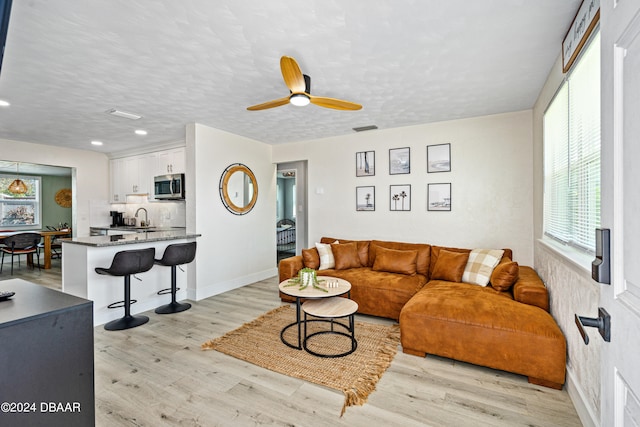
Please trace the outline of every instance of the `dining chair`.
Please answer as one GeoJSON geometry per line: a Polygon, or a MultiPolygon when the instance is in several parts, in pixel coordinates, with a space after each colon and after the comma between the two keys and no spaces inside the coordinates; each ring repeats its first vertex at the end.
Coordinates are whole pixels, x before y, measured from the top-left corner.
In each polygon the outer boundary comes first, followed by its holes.
{"type": "MultiPolygon", "coordinates": [[[[68,234],[61,235],[57,236],[53,236],[51,242],[51,259],[62,259],[62,244],[59,239],[64,238],[71,237],[72,233],[70,227],[68,230],[68,234]]],[[[38,245],[38,251],[44,250],[44,242],[39,242],[38,245]]],[[[56,231],[63,231],[61,230],[57,230],[48,226],[46,228],[56,231]]]]}
{"type": "Polygon", "coordinates": [[[5,254],[11,254],[11,275],[13,275],[14,256],[18,256],[19,267],[20,265],[20,255],[27,254],[36,254],[38,261],[38,267],[40,270],[40,262],[38,248],[37,246],[42,236],[38,233],[26,232],[24,233],[20,233],[5,237],[4,240],[5,247],[0,247],[0,252],[2,252],[2,258],[0,264],[0,272],[1,274],[4,264],[5,254]]]}

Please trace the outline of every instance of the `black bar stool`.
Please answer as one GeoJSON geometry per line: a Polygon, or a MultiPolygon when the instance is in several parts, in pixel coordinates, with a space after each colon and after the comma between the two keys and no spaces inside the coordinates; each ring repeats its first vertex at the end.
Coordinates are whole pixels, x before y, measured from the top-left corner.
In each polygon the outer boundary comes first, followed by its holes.
{"type": "Polygon", "coordinates": [[[132,316],[130,313],[130,305],[138,301],[130,299],[130,276],[134,274],[145,272],[151,269],[154,264],[155,248],[148,248],[146,249],[121,251],[116,253],[109,268],[95,268],[96,273],[104,275],[119,276],[124,276],[124,301],[120,301],[110,304],[107,308],[117,308],[124,307],[125,311],[125,315],[120,319],[114,320],[104,325],[105,330],[123,330],[139,326],[148,322],[150,318],[142,315],[132,316]]]}
{"type": "Polygon", "coordinates": [[[177,286],[176,267],[180,265],[189,263],[194,260],[196,252],[196,242],[188,242],[190,243],[173,244],[166,247],[162,259],[154,261],[157,265],[171,266],[171,288],[164,289],[158,292],[158,296],[171,293],[172,299],[170,303],[162,306],[155,309],[155,313],[160,314],[167,314],[181,312],[190,309],[192,304],[186,303],[177,303],[176,298],[177,286]]]}

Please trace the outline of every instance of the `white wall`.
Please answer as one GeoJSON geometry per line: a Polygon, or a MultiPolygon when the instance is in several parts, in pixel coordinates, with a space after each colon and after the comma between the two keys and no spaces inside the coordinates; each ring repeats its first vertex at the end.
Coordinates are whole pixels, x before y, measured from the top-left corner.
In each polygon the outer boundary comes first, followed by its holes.
{"type": "Polygon", "coordinates": [[[0,158],[4,160],[75,168],[76,174],[75,185],[73,189],[73,200],[74,232],[78,236],[88,236],[90,225],[90,205],[93,200],[108,200],[109,190],[109,164],[108,157],[104,154],[91,151],[71,149],[31,143],[6,140],[0,139],[0,158]]]}
{"type": "Polygon", "coordinates": [[[186,182],[191,183],[187,189],[186,201],[187,207],[187,231],[202,234],[198,240],[198,248],[193,276],[189,276],[189,299],[199,300],[214,295],[276,275],[275,227],[276,221],[276,168],[271,161],[271,145],[198,124],[189,124],[186,131],[186,159],[187,167],[186,182]],[[219,181],[224,170],[233,163],[243,163],[253,171],[258,182],[258,198],[254,209],[245,215],[235,215],[226,210],[219,195],[219,181]]]}
{"type": "Polygon", "coordinates": [[[588,346],[584,345],[574,321],[574,314],[596,317],[599,297],[599,285],[591,279],[590,270],[583,265],[575,263],[539,240],[543,235],[543,113],[564,79],[560,57],[554,65],[534,107],[533,114],[534,158],[534,203],[535,257],[534,266],[549,290],[551,302],[551,312],[566,337],[568,350],[567,369],[567,389],[577,409],[582,421],[586,425],[597,425],[600,417],[600,352],[603,340],[591,340],[588,346]]]}
{"type": "Polygon", "coordinates": [[[471,248],[476,247],[508,247],[513,249],[515,260],[525,265],[533,264],[533,208],[532,111],[518,112],[393,129],[370,131],[338,137],[273,146],[273,162],[278,163],[308,159],[309,192],[308,196],[309,242],[313,242],[324,236],[360,239],[382,239],[471,248]],[[426,145],[451,143],[452,171],[447,173],[426,173],[426,145]],[[445,183],[452,182],[452,212],[427,212],[427,183],[445,183]],[[411,147],[411,174],[389,175],[389,148],[411,147]],[[412,198],[410,211],[390,211],[389,185],[411,184],[412,198]],[[376,207],[374,212],[357,212],[355,206],[356,186],[375,186],[376,207]],[[355,177],[356,152],[375,150],[375,177],[355,177]]]}

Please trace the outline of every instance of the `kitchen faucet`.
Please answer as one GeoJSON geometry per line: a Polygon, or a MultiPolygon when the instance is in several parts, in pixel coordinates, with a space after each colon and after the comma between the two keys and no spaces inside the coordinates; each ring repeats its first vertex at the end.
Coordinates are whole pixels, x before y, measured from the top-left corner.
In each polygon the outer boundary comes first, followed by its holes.
{"type": "Polygon", "coordinates": [[[148,214],[147,210],[143,207],[137,209],[134,216],[137,218],[140,211],[143,210],[145,214],[145,219],[143,222],[142,219],[140,224],[143,228],[144,227],[149,225],[148,218],[148,214]]]}

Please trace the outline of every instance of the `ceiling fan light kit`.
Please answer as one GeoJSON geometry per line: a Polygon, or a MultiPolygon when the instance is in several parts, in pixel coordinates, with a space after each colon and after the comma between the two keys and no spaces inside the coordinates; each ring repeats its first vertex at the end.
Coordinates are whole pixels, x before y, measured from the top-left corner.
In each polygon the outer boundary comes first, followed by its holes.
{"type": "Polygon", "coordinates": [[[307,95],[303,94],[292,94],[289,99],[289,102],[294,105],[299,107],[308,105],[310,103],[310,99],[307,95]]]}
{"type": "Polygon", "coordinates": [[[268,109],[284,105],[290,103],[296,106],[305,106],[311,103],[321,107],[339,110],[347,110],[354,111],[363,108],[360,104],[333,98],[314,96],[310,94],[310,77],[307,75],[303,75],[295,59],[287,56],[282,56],[280,62],[281,70],[284,82],[289,89],[291,94],[289,97],[281,98],[248,107],[247,110],[254,111],[268,109]]]}

